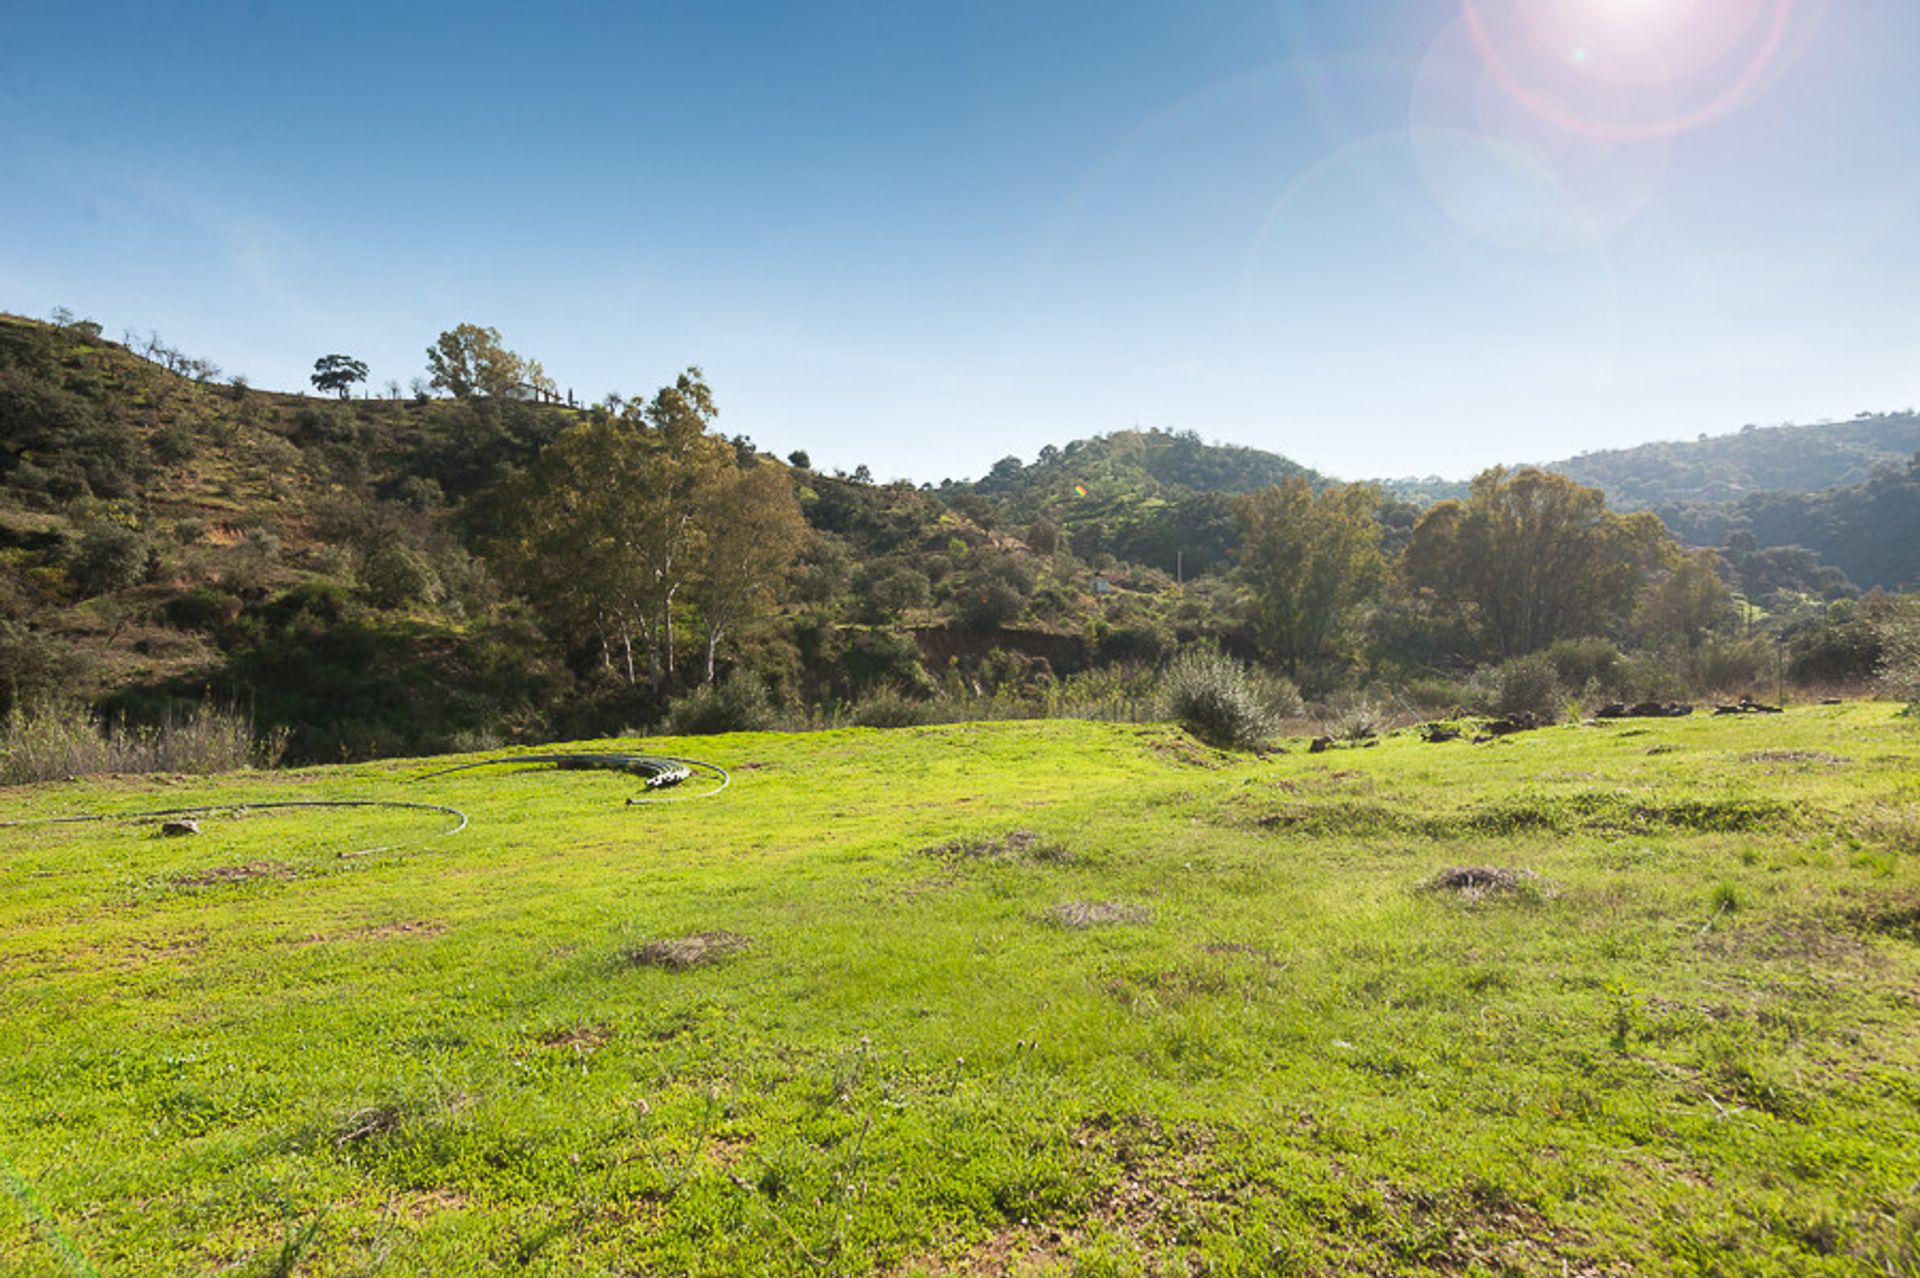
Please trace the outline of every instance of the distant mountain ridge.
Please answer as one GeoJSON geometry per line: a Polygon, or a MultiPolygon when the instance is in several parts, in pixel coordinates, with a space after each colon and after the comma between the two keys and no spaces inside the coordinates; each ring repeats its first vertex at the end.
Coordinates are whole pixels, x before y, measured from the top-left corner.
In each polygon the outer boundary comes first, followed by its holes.
{"type": "Polygon", "coordinates": [[[1607,492],[1610,504],[1619,509],[1654,508],[1675,503],[1738,501],[1759,492],[1807,492],[1864,484],[1885,467],[1903,468],[1920,448],[1920,414],[1910,411],[1861,416],[1847,422],[1768,427],[1748,426],[1736,433],[1683,441],[1661,441],[1628,448],[1590,452],[1542,466],[1607,492]]]}

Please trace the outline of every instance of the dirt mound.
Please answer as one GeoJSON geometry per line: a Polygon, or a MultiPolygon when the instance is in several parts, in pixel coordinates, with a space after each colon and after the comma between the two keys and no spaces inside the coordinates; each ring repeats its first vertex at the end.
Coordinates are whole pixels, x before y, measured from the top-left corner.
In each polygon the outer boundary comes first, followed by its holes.
{"type": "Polygon", "coordinates": [[[747,948],[752,939],[726,930],[692,934],[683,937],[651,941],[624,952],[623,959],[628,965],[683,970],[711,963],[747,948]]]}

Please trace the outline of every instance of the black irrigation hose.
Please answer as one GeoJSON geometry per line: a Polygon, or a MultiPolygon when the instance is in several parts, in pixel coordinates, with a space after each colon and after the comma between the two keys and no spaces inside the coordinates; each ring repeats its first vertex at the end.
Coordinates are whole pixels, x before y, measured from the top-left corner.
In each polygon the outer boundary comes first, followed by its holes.
{"type": "MultiPolygon", "coordinates": [[[[281,801],[244,801],[173,808],[110,813],[89,813],[55,817],[31,818],[0,822],[0,829],[93,822],[132,821],[254,810],[372,808],[432,811],[458,818],[456,826],[419,842],[453,836],[465,830],[469,823],[468,815],[459,809],[440,804],[382,800],[285,800],[281,801]]],[[[413,844],[395,844],[338,854],[343,857],[365,856],[413,844]]]]}
{"type": "Polygon", "coordinates": [[[710,790],[696,794],[627,799],[630,806],[708,798],[717,795],[731,784],[731,775],[726,769],[706,761],[688,758],[622,752],[618,753],[570,753],[513,755],[456,765],[415,777],[418,782],[472,769],[510,764],[553,763],[564,769],[592,769],[627,772],[641,776],[649,790],[665,789],[689,780],[697,769],[718,776],[719,784],[710,790]]]}
{"type": "MultiPolygon", "coordinates": [[[[725,768],[700,760],[628,753],[600,754],[575,753],[508,756],[458,765],[418,776],[416,782],[476,768],[512,763],[554,763],[563,768],[588,768],[630,772],[643,777],[648,790],[663,789],[687,781],[698,770],[714,774],[720,779],[716,788],[696,794],[627,799],[629,806],[713,797],[730,786],[731,776],[725,768]]],[[[457,835],[470,825],[466,812],[444,804],[391,800],[321,800],[242,801],[171,808],[108,813],[91,813],[0,821],[0,829],[84,823],[151,820],[253,810],[378,808],[437,812],[457,819],[457,824],[420,842],[457,835]]],[[[344,858],[368,855],[414,844],[395,844],[338,854],[344,858]]]]}

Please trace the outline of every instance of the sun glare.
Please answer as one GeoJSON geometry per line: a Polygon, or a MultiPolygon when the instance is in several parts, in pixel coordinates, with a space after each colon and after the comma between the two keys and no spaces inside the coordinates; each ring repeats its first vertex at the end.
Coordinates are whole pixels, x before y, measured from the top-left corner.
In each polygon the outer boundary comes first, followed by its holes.
{"type": "Polygon", "coordinates": [[[1741,102],[1761,82],[1781,49],[1795,0],[1459,0],[1463,22],[1487,71],[1510,95],[1538,115],[1569,130],[1621,138],[1656,136],[1686,131],[1716,118],[1741,102]]]}

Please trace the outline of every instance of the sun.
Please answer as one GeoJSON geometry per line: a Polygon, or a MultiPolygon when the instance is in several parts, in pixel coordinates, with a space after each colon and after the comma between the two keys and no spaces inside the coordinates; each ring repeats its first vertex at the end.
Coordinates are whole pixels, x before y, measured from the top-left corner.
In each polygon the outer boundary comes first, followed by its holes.
{"type": "Polygon", "coordinates": [[[1459,0],[1465,27],[1493,79],[1537,115],[1572,131],[1621,138],[1658,136],[1692,129],[1726,112],[1754,90],[1781,49],[1796,0],[1459,0]]]}

